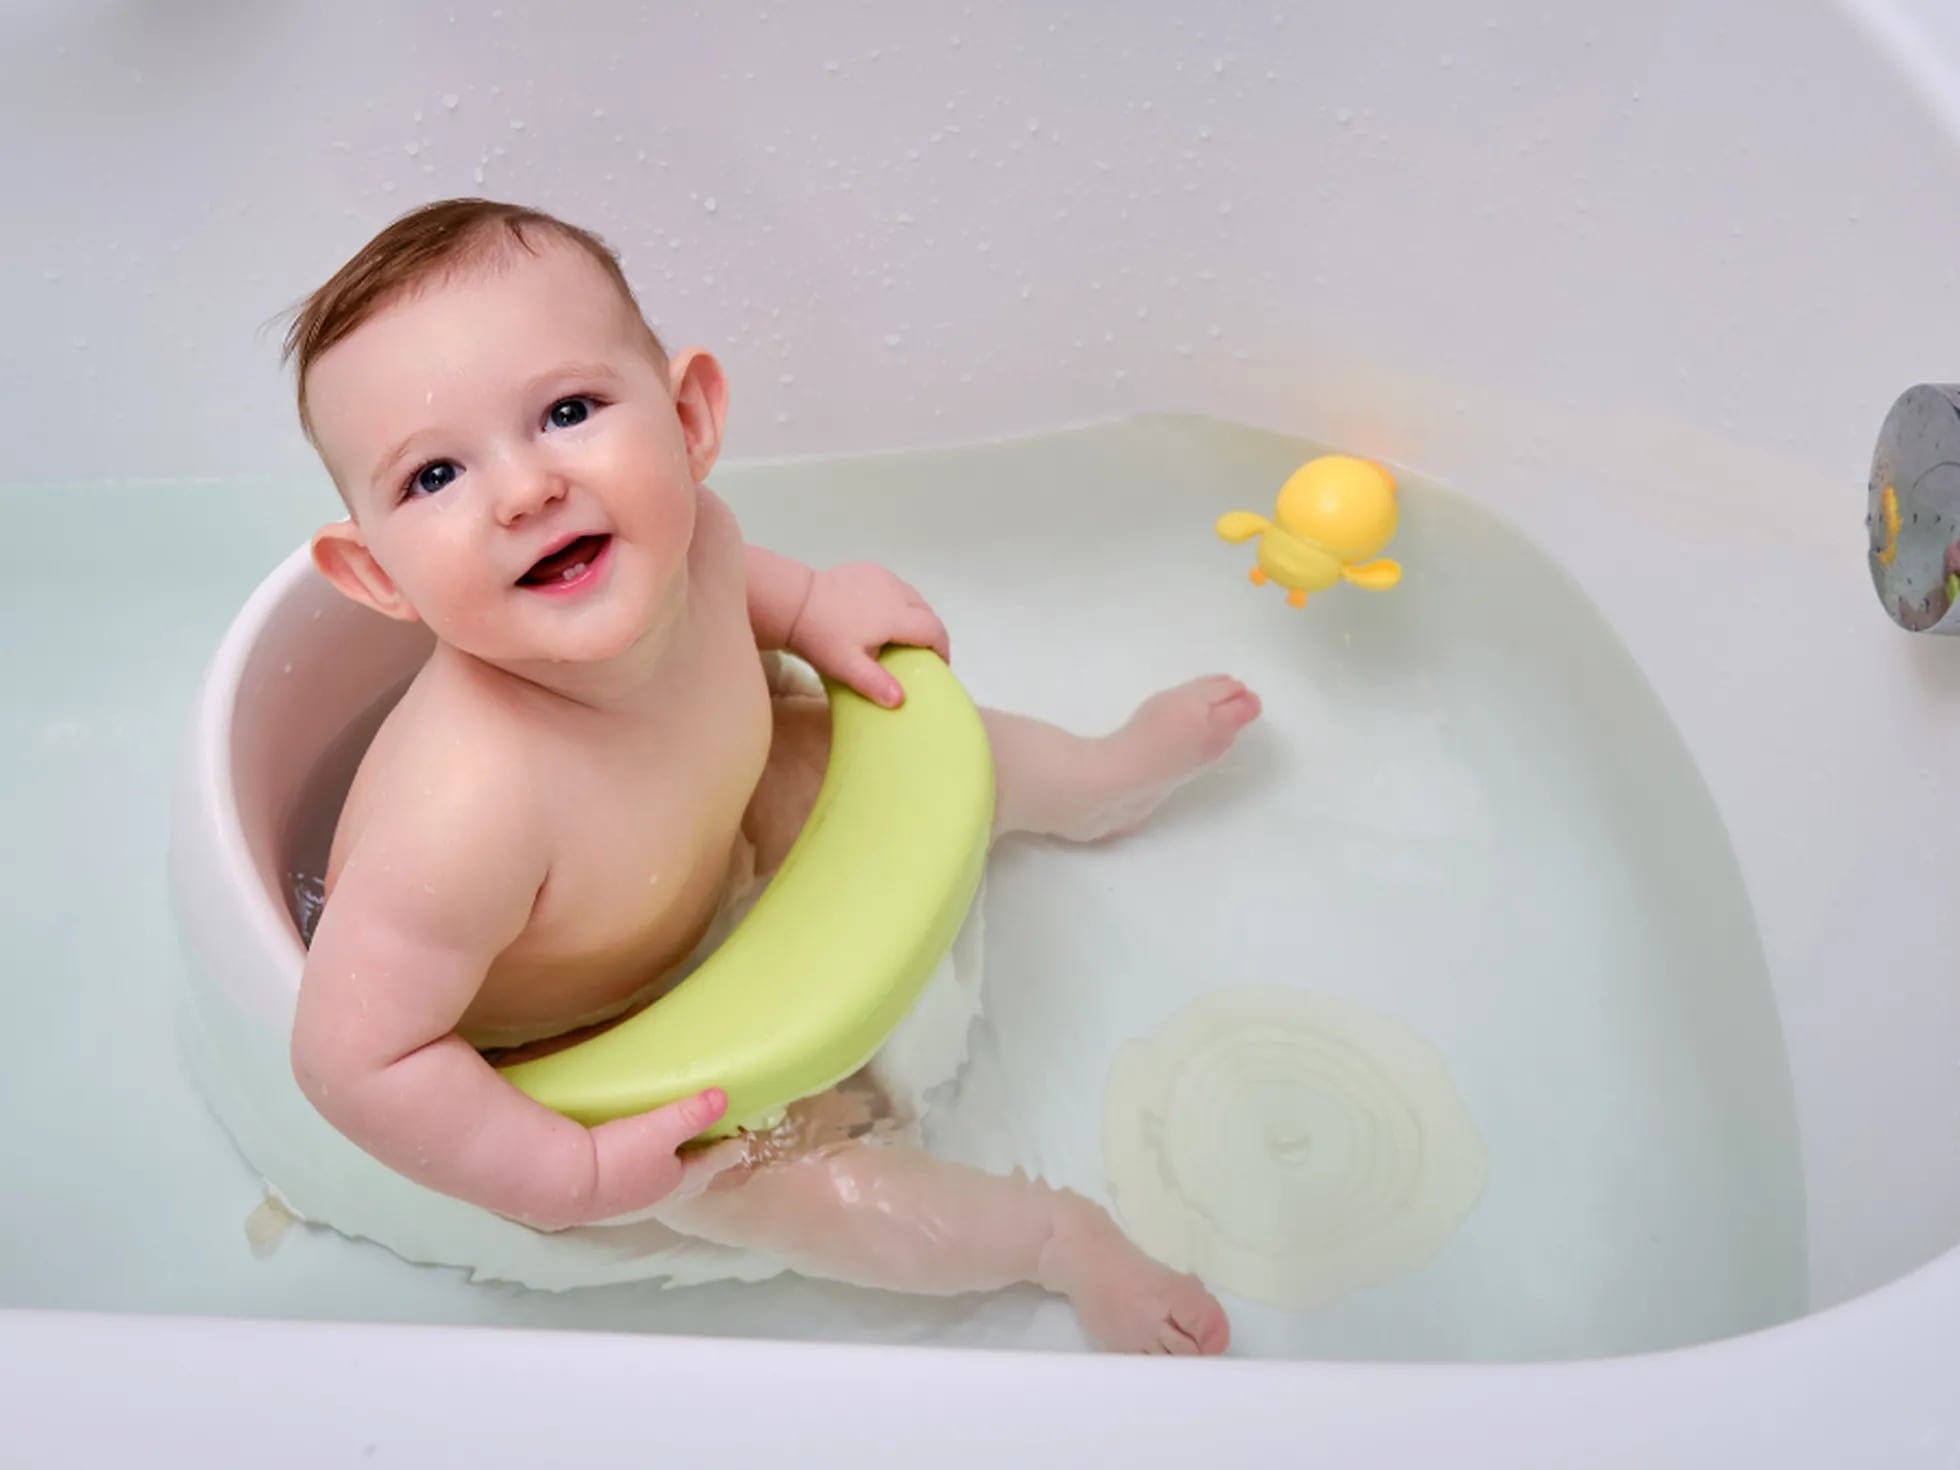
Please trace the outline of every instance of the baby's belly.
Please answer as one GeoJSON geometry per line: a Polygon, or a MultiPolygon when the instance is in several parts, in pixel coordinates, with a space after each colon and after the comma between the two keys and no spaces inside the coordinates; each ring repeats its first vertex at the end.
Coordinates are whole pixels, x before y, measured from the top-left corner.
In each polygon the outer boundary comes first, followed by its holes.
{"type": "Polygon", "coordinates": [[[726,858],[706,873],[675,874],[673,880],[695,890],[683,903],[666,905],[656,921],[635,920],[633,885],[592,882],[586,891],[608,895],[603,901],[551,914],[547,933],[528,931],[500,958],[457,1030],[479,1049],[537,1054],[575,1042],[651,1003],[677,983],[726,936],[789,850],[814,804],[828,758],[829,710],[822,699],[790,695],[773,700],[774,731],[767,762],[738,827],[726,841],[726,858]]]}

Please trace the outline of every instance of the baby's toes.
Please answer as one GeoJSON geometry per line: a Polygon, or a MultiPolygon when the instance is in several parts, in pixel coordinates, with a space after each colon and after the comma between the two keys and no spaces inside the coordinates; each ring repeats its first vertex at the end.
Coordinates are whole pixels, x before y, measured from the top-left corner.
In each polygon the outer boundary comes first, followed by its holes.
{"type": "Polygon", "coordinates": [[[1206,690],[1207,702],[1202,711],[1203,727],[1202,753],[1205,760],[1215,760],[1231,746],[1237,734],[1261,715],[1262,705],[1257,695],[1236,680],[1220,681],[1223,687],[1206,690]]]}
{"type": "Polygon", "coordinates": [[[1160,1355],[1181,1356],[1197,1356],[1200,1352],[1197,1342],[1182,1330],[1175,1321],[1167,1318],[1160,1328],[1156,1352],[1160,1355]]]}
{"type": "Polygon", "coordinates": [[[1214,725],[1222,723],[1234,731],[1249,723],[1262,712],[1262,704],[1256,693],[1237,681],[1231,681],[1230,688],[1219,692],[1211,703],[1211,718],[1214,725]]]}
{"type": "Polygon", "coordinates": [[[1222,1305],[1194,1278],[1186,1278],[1183,1287],[1171,1301],[1167,1324],[1167,1334],[1175,1335],[1183,1345],[1171,1347],[1172,1351],[1184,1354],[1216,1355],[1224,1352],[1230,1343],[1229,1323],[1222,1305]]]}

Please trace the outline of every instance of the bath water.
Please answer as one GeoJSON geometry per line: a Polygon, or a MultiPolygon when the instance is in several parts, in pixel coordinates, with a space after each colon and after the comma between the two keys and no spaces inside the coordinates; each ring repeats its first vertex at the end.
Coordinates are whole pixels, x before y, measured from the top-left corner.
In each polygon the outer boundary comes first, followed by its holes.
{"type": "MultiPolygon", "coordinates": [[[[1300,610],[1246,580],[1252,549],[1218,542],[1211,523],[1225,509],[1268,511],[1279,482],[1318,445],[1212,421],[1156,418],[940,451],[729,467],[715,477],[753,538],[819,564],[876,557],[922,587],[952,628],[956,666],[978,700],[1087,729],[1111,728],[1154,688],[1219,669],[1256,686],[1267,713],[1219,769],[1178,796],[1139,838],[1090,851],[1029,843],[1000,850],[987,888],[987,998],[968,1073],[933,1132],[941,1152],[992,1168],[1022,1167],[1103,1198],[1102,1088],[1115,1052],[1216,986],[1278,985],[1370,1009],[1414,1031],[1444,1058],[1488,1158],[1485,1192],[1455,1235],[1420,1269],[1307,1315],[1227,1299],[1242,1355],[1437,1360],[1556,1359],[1661,1348],[1735,1335],[1804,1309],[1804,1206],[1787,1071],[1769,977],[1718,812],[1640,671],[1577,587],[1520,536],[1458,495],[1404,478],[1400,588],[1380,595],[1342,587],[1300,610]]],[[[16,541],[37,553],[0,583],[0,637],[11,694],[0,733],[0,785],[16,836],[0,859],[11,1054],[0,1076],[0,1172],[8,1188],[0,1304],[252,1316],[533,1325],[858,1341],[1069,1347],[1079,1342],[1065,1306],[1032,1292],[929,1302],[794,1279],[672,1292],[649,1286],[550,1295],[472,1284],[321,1229],[299,1227],[256,1255],[242,1227],[262,1192],[180,1069],[170,1025],[182,969],[164,879],[170,770],[199,668],[251,586],[335,507],[323,484],[202,483],[28,487],[4,495],[16,541]]]]}

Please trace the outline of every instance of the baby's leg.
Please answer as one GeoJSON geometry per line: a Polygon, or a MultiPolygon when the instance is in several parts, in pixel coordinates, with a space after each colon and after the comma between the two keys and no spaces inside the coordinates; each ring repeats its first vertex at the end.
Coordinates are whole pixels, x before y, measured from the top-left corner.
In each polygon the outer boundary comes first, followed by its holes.
{"type": "Polygon", "coordinates": [[[1078,736],[1024,716],[985,711],[983,716],[997,767],[996,837],[1022,832],[1086,843],[1127,832],[1142,823],[1179,785],[1226,753],[1240,730],[1260,714],[1259,698],[1236,680],[1221,676],[1199,679],[1147,699],[1120,731],[1098,738],[1078,736]]]}
{"type": "MultiPolygon", "coordinates": [[[[915,1294],[953,1295],[1032,1283],[1068,1297],[1090,1338],[1105,1348],[1140,1352],[1214,1353],[1223,1351],[1230,1335],[1222,1309],[1199,1282],[1149,1259],[1094,1203],[1022,1177],[1003,1178],[935,1159],[915,1149],[852,1140],[727,1169],[701,1192],[673,1200],[659,1215],[671,1228],[730,1246],[768,1251],[802,1274],[915,1294]]],[[[1080,737],[1028,717],[982,711],[997,767],[995,835],[1033,833],[1089,842],[1134,827],[1185,780],[1221,756],[1260,709],[1258,699],[1235,680],[1211,677],[1161,693],[1144,703],[1123,729],[1102,738],[1080,737]]],[[[821,699],[778,699],[772,757],[745,820],[763,874],[774,870],[803,826],[828,758],[828,711],[821,699]]]]}
{"type": "MultiPolygon", "coordinates": [[[[1258,697],[1235,679],[1219,676],[1196,680],[1148,698],[1120,730],[1102,737],[1079,736],[1027,716],[982,710],[996,769],[995,837],[1021,833],[1089,842],[1129,831],[1145,820],[1177,787],[1228,751],[1239,731],[1261,713],[1258,697]]],[[[828,761],[829,714],[823,699],[779,698],[775,704],[775,738],[768,765],[744,823],[757,847],[757,872],[770,873],[780,864],[812,807],[828,761]]]]}
{"type": "Polygon", "coordinates": [[[672,1229],[725,1245],[768,1252],[800,1274],[922,1296],[993,1291],[1028,1282],[1067,1297],[1090,1340],[1106,1350],[1159,1354],[1216,1354],[1226,1348],[1230,1334],[1222,1307],[1196,1279],[1165,1268],[1134,1247],[1105,1212],[1083,1198],[1016,1175],[1008,1179],[944,1162],[910,1147],[853,1140],[725,1170],[701,1193],[663,1206],[659,1218],[672,1229]]]}

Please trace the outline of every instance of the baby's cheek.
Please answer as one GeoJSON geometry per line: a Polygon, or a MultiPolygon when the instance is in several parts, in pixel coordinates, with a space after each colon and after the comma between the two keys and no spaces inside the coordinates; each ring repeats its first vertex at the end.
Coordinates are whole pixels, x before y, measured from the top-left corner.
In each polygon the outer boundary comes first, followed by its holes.
{"type": "Polygon", "coordinates": [[[663,485],[656,496],[649,499],[643,533],[645,542],[663,569],[677,568],[685,559],[694,537],[697,499],[692,484],[663,485]]]}
{"type": "Polygon", "coordinates": [[[445,585],[432,588],[428,606],[418,609],[436,635],[451,642],[468,645],[493,629],[498,589],[474,582],[459,585],[445,585]]]}

